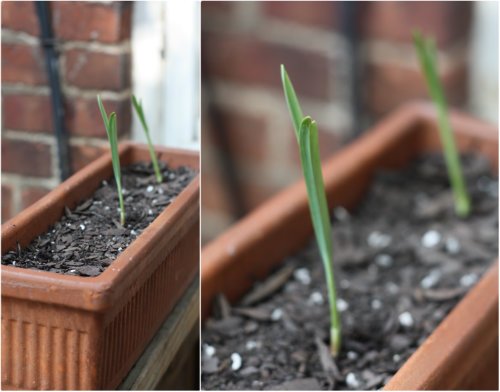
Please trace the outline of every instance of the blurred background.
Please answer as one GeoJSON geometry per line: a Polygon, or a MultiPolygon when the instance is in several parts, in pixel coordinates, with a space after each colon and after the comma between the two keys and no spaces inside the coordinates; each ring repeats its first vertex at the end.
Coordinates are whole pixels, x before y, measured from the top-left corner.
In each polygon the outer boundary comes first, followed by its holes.
{"type": "Polygon", "coordinates": [[[21,2],[3,1],[1,5],[2,80],[2,221],[5,221],[37,200],[59,184],[61,180],[103,154],[108,148],[107,138],[96,101],[96,95],[101,94],[106,109],[117,113],[119,138],[145,141],[142,128],[131,111],[130,98],[132,92],[142,101],[154,144],[191,149],[199,149],[200,110],[199,91],[200,2],[194,1],[156,2],[91,1],[63,2],[21,2]]]}
{"type": "Polygon", "coordinates": [[[210,240],[269,197],[301,177],[298,149],[282,93],[279,64],[285,64],[295,86],[305,112],[318,121],[321,153],[323,159],[359,135],[378,119],[408,100],[427,98],[427,92],[412,45],[411,31],[418,28],[426,35],[434,37],[438,44],[440,73],[450,105],[460,108],[492,123],[498,123],[498,2],[277,2],[203,2],[201,11],[202,129],[202,242],[210,240]]]}

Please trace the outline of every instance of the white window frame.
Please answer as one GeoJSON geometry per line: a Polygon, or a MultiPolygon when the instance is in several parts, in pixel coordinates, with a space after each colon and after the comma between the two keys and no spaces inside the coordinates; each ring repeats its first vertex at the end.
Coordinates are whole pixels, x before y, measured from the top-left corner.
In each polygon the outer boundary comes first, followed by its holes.
{"type": "MultiPolygon", "coordinates": [[[[132,77],[133,93],[142,100],[153,143],[174,147],[199,150],[200,130],[200,74],[199,70],[200,36],[200,2],[193,0],[163,2],[159,1],[138,1],[134,3],[131,46],[132,50],[132,77]]],[[[132,129],[132,139],[139,141],[147,141],[137,117],[133,114],[132,129]]]]}

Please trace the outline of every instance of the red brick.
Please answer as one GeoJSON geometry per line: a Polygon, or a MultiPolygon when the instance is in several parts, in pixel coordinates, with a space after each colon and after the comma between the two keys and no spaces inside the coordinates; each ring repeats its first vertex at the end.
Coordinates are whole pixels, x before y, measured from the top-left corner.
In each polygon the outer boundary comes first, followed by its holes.
{"type": "Polygon", "coordinates": [[[305,95],[318,98],[327,98],[332,88],[329,76],[329,60],[321,53],[296,49],[281,45],[263,42],[248,36],[238,34],[204,33],[202,37],[202,55],[206,63],[206,69],[210,75],[244,84],[269,86],[281,89],[280,65],[284,63],[299,95],[305,95]]]}
{"type": "Polygon", "coordinates": [[[43,52],[39,46],[31,46],[27,45],[3,43],[1,51],[2,55],[2,62],[1,66],[2,74],[2,82],[21,83],[31,85],[42,85],[46,83],[46,76],[43,52]]]}
{"type": "Polygon", "coordinates": [[[26,208],[37,201],[50,192],[50,189],[39,187],[24,187],[22,190],[21,195],[22,209],[26,208]]]}
{"type": "Polygon", "coordinates": [[[12,30],[25,32],[32,35],[39,35],[39,24],[33,1],[3,1],[1,5],[2,9],[2,29],[12,29],[12,30]]]}
{"type": "Polygon", "coordinates": [[[2,120],[4,129],[10,129],[37,132],[52,133],[53,127],[51,106],[50,97],[43,95],[33,95],[32,94],[4,94],[2,98],[2,120]]]}
{"type": "Polygon", "coordinates": [[[296,23],[317,28],[332,29],[337,27],[339,23],[339,3],[328,1],[299,1],[293,2],[271,1],[261,2],[264,13],[268,16],[288,22],[296,23]]]}
{"type": "MultiPolygon", "coordinates": [[[[66,126],[72,135],[107,138],[106,133],[98,107],[96,99],[79,98],[67,99],[65,112],[66,120],[66,126]]],[[[103,104],[108,113],[116,112],[117,116],[117,126],[119,135],[128,135],[130,131],[131,117],[131,105],[129,99],[119,101],[111,100],[103,100],[103,104]]]]}
{"type": "Polygon", "coordinates": [[[13,194],[11,186],[3,184],[2,183],[1,190],[2,190],[1,199],[2,204],[1,208],[1,212],[2,216],[1,219],[2,223],[6,221],[12,217],[14,212],[13,209],[14,209],[13,204],[13,194]]]}
{"type": "Polygon", "coordinates": [[[95,52],[77,49],[72,49],[65,52],[65,78],[68,83],[75,86],[88,89],[111,90],[118,91],[126,88],[130,86],[130,79],[129,54],[114,54],[95,52]]]}
{"type": "Polygon", "coordinates": [[[52,12],[55,35],[64,40],[93,41],[95,40],[106,43],[115,43],[130,38],[131,12],[132,3],[126,2],[112,2],[109,4],[105,4],[93,2],[78,2],[63,1],[52,3],[52,12]]]}
{"type": "Polygon", "coordinates": [[[472,9],[471,2],[445,2],[441,1],[427,2],[418,1],[400,2],[381,1],[379,2],[366,2],[358,3],[360,13],[359,24],[364,36],[379,39],[408,42],[412,40],[412,30],[418,29],[427,35],[433,36],[440,45],[446,46],[458,38],[464,38],[468,36],[472,9]]]}
{"type": "Polygon", "coordinates": [[[22,140],[11,140],[6,138],[2,138],[2,144],[1,148],[2,154],[2,172],[12,173],[36,177],[52,177],[52,166],[51,147],[46,144],[35,142],[30,142],[22,140]]]}
{"type": "MultiPolygon", "coordinates": [[[[365,73],[366,77],[364,93],[368,110],[374,115],[379,116],[384,114],[408,100],[424,98],[428,99],[429,97],[423,76],[419,70],[415,69],[411,69],[393,64],[370,65],[365,73]]],[[[441,78],[449,103],[453,105],[459,105],[465,102],[467,94],[467,69],[466,64],[454,67],[445,74],[441,73],[441,78]]]]}
{"type": "MultiPolygon", "coordinates": [[[[225,132],[225,143],[235,158],[243,158],[256,160],[265,158],[267,154],[267,139],[266,134],[267,132],[265,119],[225,109],[217,109],[217,113],[224,128],[225,132]]],[[[212,131],[206,138],[210,137],[212,144],[220,148],[224,145],[218,138],[218,134],[212,131]]]]}
{"type": "Polygon", "coordinates": [[[72,169],[74,173],[79,170],[94,160],[98,158],[104,154],[108,150],[104,147],[88,146],[79,145],[77,146],[71,146],[71,155],[72,169]]]}

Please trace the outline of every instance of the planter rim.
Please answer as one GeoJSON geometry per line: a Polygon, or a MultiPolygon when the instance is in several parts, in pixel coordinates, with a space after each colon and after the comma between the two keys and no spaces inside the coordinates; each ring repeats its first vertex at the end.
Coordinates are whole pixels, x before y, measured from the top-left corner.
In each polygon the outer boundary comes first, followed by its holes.
{"type": "MultiPolygon", "coordinates": [[[[110,296],[115,297],[120,294],[116,289],[116,282],[122,280],[130,280],[130,276],[134,276],[134,266],[139,263],[142,255],[142,240],[147,239],[151,241],[162,234],[162,227],[168,227],[170,236],[174,238],[183,227],[171,224],[182,218],[185,213],[180,207],[187,204],[189,200],[199,197],[199,167],[191,167],[196,171],[196,175],[182,191],[124,251],[99,275],[95,277],[85,277],[68,275],[45,271],[40,271],[9,266],[1,265],[2,296],[23,299],[30,299],[45,303],[49,303],[82,308],[88,310],[98,310],[110,304],[110,296]],[[91,293],[91,297],[83,304],[73,304],[68,299],[55,297],[37,296],[48,291],[54,290],[68,292],[87,291],[91,293]],[[174,226],[178,231],[171,231],[174,226]],[[31,290],[22,290],[27,287],[31,290]],[[7,294],[4,289],[9,289],[7,294]]],[[[113,165],[110,151],[93,161],[74,174],[49,193],[2,225],[2,240],[11,229],[29,222],[29,217],[38,211],[52,205],[63,195],[70,194],[77,184],[83,180],[93,176],[95,172],[105,167],[113,165]]],[[[195,151],[159,146],[154,146],[157,152],[188,157],[198,162],[199,154],[195,151]]],[[[147,148],[146,144],[127,141],[120,143],[119,152],[121,158],[135,147],[142,148],[147,148]]],[[[193,205],[192,210],[197,207],[193,205]]]]}

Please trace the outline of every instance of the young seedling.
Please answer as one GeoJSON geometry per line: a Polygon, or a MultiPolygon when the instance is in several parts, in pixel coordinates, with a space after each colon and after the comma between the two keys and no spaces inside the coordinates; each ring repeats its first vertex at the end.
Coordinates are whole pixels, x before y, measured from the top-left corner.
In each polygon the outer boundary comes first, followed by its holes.
{"type": "Polygon", "coordinates": [[[333,269],[333,262],[330,220],[320,161],[318,135],[318,129],[315,121],[308,117],[304,117],[292,84],[283,65],[281,65],[281,75],[285,97],[292,120],[299,147],[302,168],[307,190],[311,217],[326,276],[330,309],[330,349],[332,356],[336,356],[339,352],[341,344],[341,324],[336,303],[336,293],[333,269]]]}
{"type": "Polygon", "coordinates": [[[439,78],[437,68],[437,57],[435,44],[431,39],[423,37],[419,32],[413,32],[414,43],[420,62],[421,68],[426,80],[428,89],[437,111],[438,119],[438,126],[440,137],[444,151],[444,155],[455,202],[455,210],[458,216],[463,217],[469,216],[470,208],[470,199],[466,187],[460,161],[448,116],[445,96],[439,78]]]}
{"type": "Polygon", "coordinates": [[[163,179],[158,163],[156,155],[153,146],[150,136],[149,131],[142,106],[142,101],[138,101],[134,95],[132,95],[132,102],[136,112],[143,127],[147,140],[150,154],[155,173],[157,182],[161,183],[163,179]]]}
{"type": "Polygon", "coordinates": [[[117,130],[116,119],[116,113],[112,112],[110,116],[108,117],[101,100],[100,96],[97,96],[98,105],[102,116],[107,134],[111,149],[112,159],[112,165],[116,184],[118,193],[120,210],[120,222],[122,226],[125,224],[125,213],[121,180],[121,174],[118,150],[117,130]]]}

